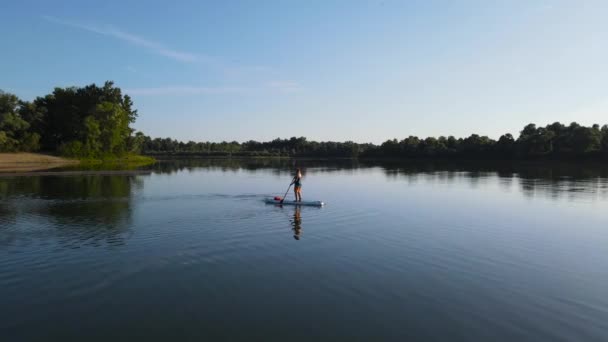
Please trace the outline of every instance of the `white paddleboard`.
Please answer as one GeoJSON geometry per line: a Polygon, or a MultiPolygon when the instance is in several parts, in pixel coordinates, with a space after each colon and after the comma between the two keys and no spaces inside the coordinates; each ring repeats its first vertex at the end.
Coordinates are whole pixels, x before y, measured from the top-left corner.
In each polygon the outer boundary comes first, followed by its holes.
{"type": "Polygon", "coordinates": [[[265,203],[270,204],[282,205],[311,206],[317,206],[321,207],[325,204],[321,201],[309,201],[295,202],[292,200],[286,200],[281,203],[280,200],[277,200],[273,198],[267,198],[266,200],[265,198],[265,203]]]}

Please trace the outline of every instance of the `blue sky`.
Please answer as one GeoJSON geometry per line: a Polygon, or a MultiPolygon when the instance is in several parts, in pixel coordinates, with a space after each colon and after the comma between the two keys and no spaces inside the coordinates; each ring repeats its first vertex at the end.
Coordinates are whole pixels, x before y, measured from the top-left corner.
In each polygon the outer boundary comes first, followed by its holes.
{"type": "Polygon", "coordinates": [[[495,138],[508,131],[516,135],[529,122],[545,125],[553,121],[608,124],[608,1],[390,1],[123,1],[23,1],[5,1],[0,4],[0,26],[4,46],[0,55],[0,88],[28,100],[51,92],[54,86],[84,85],[112,80],[133,98],[140,115],[135,127],[154,137],[172,137],[184,140],[267,140],[279,137],[303,136],[318,140],[380,142],[393,137],[485,134],[495,138]]]}

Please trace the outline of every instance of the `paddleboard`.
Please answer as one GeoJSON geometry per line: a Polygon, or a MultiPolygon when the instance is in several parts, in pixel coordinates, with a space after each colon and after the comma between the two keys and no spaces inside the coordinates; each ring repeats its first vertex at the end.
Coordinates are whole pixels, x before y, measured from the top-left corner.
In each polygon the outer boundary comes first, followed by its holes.
{"type": "Polygon", "coordinates": [[[266,200],[265,198],[265,203],[269,204],[284,205],[289,205],[310,206],[317,206],[321,207],[325,204],[321,201],[309,201],[295,202],[292,200],[286,200],[282,203],[278,200],[271,198],[267,198],[266,200]]]}

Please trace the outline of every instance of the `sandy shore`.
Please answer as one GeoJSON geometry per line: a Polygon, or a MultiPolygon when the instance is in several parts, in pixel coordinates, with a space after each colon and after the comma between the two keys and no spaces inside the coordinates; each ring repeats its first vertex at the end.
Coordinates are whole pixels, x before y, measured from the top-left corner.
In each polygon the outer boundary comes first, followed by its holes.
{"type": "Polygon", "coordinates": [[[13,177],[43,176],[85,176],[89,175],[100,176],[119,176],[142,175],[148,175],[152,173],[151,171],[147,170],[126,170],[122,171],[118,170],[114,171],[88,171],[84,170],[82,171],[44,171],[4,172],[0,172],[0,178],[13,177]]]}
{"type": "Polygon", "coordinates": [[[79,162],[74,160],[70,160],[58,157],[48,155],[31,153],[0,153],[0,173],[14,173],[19,172],[19,173],[36,171],[49,170],[55,168],[78,164],[79,162]]]}

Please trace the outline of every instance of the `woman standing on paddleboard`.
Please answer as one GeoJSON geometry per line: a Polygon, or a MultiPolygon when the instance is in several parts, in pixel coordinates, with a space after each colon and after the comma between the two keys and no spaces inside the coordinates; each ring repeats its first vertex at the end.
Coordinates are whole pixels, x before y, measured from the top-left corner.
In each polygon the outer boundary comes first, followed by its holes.
{"type": "Polygon", "coordinates": [[[295,202],[300,202],[302,201],[301,190],[302,186],[301,182],[302,174],[300,168],[296,169],[296,174],[293,179],[292,183],[290,183],[294,185],[294,188],[295,202]]]}

